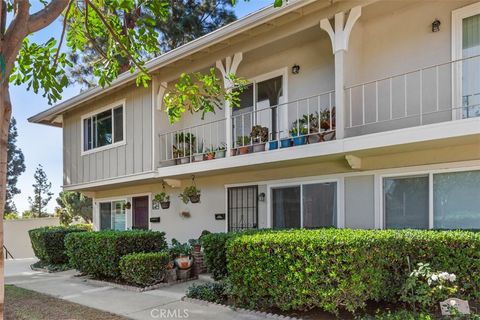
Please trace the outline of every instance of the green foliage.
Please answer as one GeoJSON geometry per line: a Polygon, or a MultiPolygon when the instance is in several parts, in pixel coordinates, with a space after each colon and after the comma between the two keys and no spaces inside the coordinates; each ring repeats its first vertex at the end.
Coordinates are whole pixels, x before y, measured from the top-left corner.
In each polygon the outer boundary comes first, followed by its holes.
{"type": "MultiPolygon", "coordinates": [[[[23,153],[20,148],[16,146],[18,134],[16,126],[16,120],[12,116],[11,120],[9,130],[7,146],[7,183],[5,199],[5,213],[17,213],[15,205],[13,201],[13,197],[21,192],[16,186],[18,181],[19,176],[24,172],[26,168],[24,162],[24,157],[23,153]]],[[[4,216],[5,220],[7,218],[4,216]]]]}
{"type": "Polygon", "coordinates": [[[187,203],[189,202],[191,197],[195,197],[200,196],[200,189],[197,189],[195,185],[191,185],[184,188],[183,192],[179,196],[185,204],[189,204],[187,203]]]}
{"type": "Polygon", "coordinates": [[[171,245],[169,248],[169,251],[172,259],[174,259],[182,255],[187,256],[191,255],[192,248],[190,244],[188,243],[181,243],[177,240],[172,238],[171,245]]]}
{"type": "Polygon", "coordinates": [[[196,284],[191,285],[187,290],[186,295],[189,298],[198,299],[215,303],[220,303],[222,304],[226,302],[228,298],[228,292],[226,284],[223,282],[208,282],[208,283],[196,285],[196,284]]]}
{"type": "Polygon", "coordinates": [[[119,267],[119,262],[122,257],[130,253],[143,252],[159,252],[167,248],[164,232],[158,232],[134,230],[135,231],[109,231],[91,232],[79,234],[72,234],[65,238],[65,245],[70,262],[73,267],[82,272],[97,277],[118,279],[121,275],[119,267]]]}
{"type": "Polygon", "coordinates": [[[4,215],[3,219],[6,220],[14,220],[19,219],[19,217],[16,213],[12,212],[8,213],[4,213],[4,215]]]}
{"type": "Polygon", "coordinates": [[[395,311],[393,312],[389,310],[390,311],[382,312],[377,312],[374,316],[370,316],[362,317],[363,320],[432,320],[434,319],[431,315],[424,313],[417,314],[412,312],[413,311],[403,310],[395,311]]]}
{"type": "Polygon", "coordinates": [[[90,230],[84,226],[78,226],[64,227],[45,227],[29,230],[29,235],[35,256],[41,261],[46,264],[64,264],[68,262],[64,241],[65,237],[69,234],[74,233],[83,233],[90,230]]]}
{"type": "Polygon", "coordinates": [[[254,143],[264,143],[268,141],[269,130],[268,127],[263,127],[260,125],[256,125],[252,127],[252,130],[250,134],[251,141],[254,143]]]}
{"type": "Polygon", "coordinates": [[[412,309],[416,310],[417,306],[423,311],[428,311],[432,309],[432,307],[437,307],[439,302],[446,300],[448,297],[452,297],[457,291],[457,287],[455,286],[456,276],[445,272],[433,272],[428,264],[419,263],[417,268],[409,275],[402,289],[400,300],[401,300],[411,305],[412,309]]]}
{"type": "Polygon", "coordinates": [[[154,200],[158,202],[166,202],[170,201],[170,197],[166,192],[162,192],[158,194],[157,193],[154,197],[154,200]]]}
{"type": "Polygon", "coordinates": [[[204,251],[205,259],[205,263],[209,271],[212,275],[213,279],[217,280],[221,280],[227,276],[227,268],[226,245],[227,241],[236,235],[233,233],[213,233],[209,234],[206,234],[201,237],[202,246],[204,251]]]}
{"type": "Polygon", "coordinates": [[[234,298],[240,303],[254,308],[277,307],[286,310],[302,310],[318,307],[330,312],[338,312],[341,306],[352,312],[364,308],[368,301],[398,302],[401,290],[409,274],[407,256],[414,265],[420,262],[429,263],[433,270],[448,270],[456,275],[459,289],[457,295],[464,299],[478,299],[480,295],[479,285],[480,281],[480,234],[466,231],[370,230],[323,229],[319,230],[294,230],[258,233],[233,237],[227,243],[228,279],[231,284],[234,298]]]}
{"type": "Polygon", "coordinates": [[[65,225],[71,224],[74,219],[81,218],[88,223],[92,222],[92,214],[93,210],[92,205],[92,199],[87,197],[82,194],[78,192],[63,191],[59,193],[59,196],[56,201],[59,207],[55,209],[57,214],[60,218],[60,222],[65,225]]]}
{"type": "Polygon", "coordinates": [[[203,120],[206,113],[215,113],[216,109],[222,109],[223,101],[227,101],[232,107],[239,107],[240,95],[243,91],[247,82],[239,78],[232,74],[228,75],[228,81],[231,82],[231,88],[236,87],[236,90],[225,90],[222,80],[216,76],[216,68],[211,68],[208,74],[203,74],[199,72],[191,74],[182,73],[174,89],[168,91],[164,96],[165,110],[171,123],[178,121],[184,112],[196,113],[200,112],[203,120]]]}
{"type": "Polygon", "coordinates": [[[144,287],[153,285],[160,282],[164,279],[166,272],[166,266],[170,261],[170,254],[166,251],[162,252],[138,253],[129,254],[121,257],[119,266],[122,278],[128,283],[144,287]]]}
{"type": "Polygon", "coordinates": [[[250,136],[238,136],[237,139],[237,146],[244,146],[249,145],[251,140],[250,136]]]}
{"type": "MultiPolygon", "coordinates": [[[[232,3],[228,0],[205,1],[201,0],[176,0],[173,6],[160,15],[155,14],[149,9],[149,5],[137,2],[141,9],[137,17],[143,19],[151,24],[156,32],[159,34],[159,43],[158,47],[163,52],[169,51],[212,31],[237,19],[232,9],[232,3]]],[[[69,59],[75,64],[70,68],[68,68],[69,76],[72,82],[76,82],[88,87],[92,87],[96,84],[97,80],[93,75],[93,69],[98,61],[104,60],[104,57],[94,48],[98,47],[105,51],[107,42],[102,39],[97,39],[95,42],[90,40],[90,44],[80,51],[69,53],[69,59]]],[[[120,69],[128,69],[130,62],[126,58],[118,57],[120,69]]],[[[147,54],[146,52],[142,55],[142,59],[160,55],[160,50],[147,54]]],[[[132,19],[123,19],[121,22],[124,29],[131,24],[132,19]]],[[[167,5],[157,0],[157,5],[167,5]]],[[[155,12],[159,12],[158,8],[155,12]]]]}
{"type": "Polygon", "coordinates": [[[48,204],[51,199],[53,194],[50,190],[52,185],[48,180],[48,179],[42,165],[38,165],[34,175],[34,184],[32,185],[34,190],[34,195],[33,200],[30,196],[28,199],[30,203],[32,215],[38,217],[46,216],[45,208],[48,204]]]}

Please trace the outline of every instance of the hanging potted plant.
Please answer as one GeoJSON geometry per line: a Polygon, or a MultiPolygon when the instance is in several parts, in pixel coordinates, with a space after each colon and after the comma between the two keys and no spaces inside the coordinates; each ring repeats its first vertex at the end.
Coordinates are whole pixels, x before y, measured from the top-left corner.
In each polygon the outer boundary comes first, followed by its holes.
{"type": "Polygon", "coordinates": [[[188,202],[195,203],[199,203],[200,201],[200,190],[196,187],[194,178],[196,177],[192,176],[192,185],[185,188],[182,193],[179,196],[185,204],[188,204],[188,202]]]}
{"type": "Polygon", "coordinates": [[[263,127],[260,125],[256,125],[252,127],[252,130],[250,134],[251,140],[253,144],[253,152],[258,152],[265,151],[265,145],[268,140],[269,129],[267,127],[263,127]]]}
{"type": "Polygon", "coordinates": [[[162,209],[168,209],[170,206],[170,196],[163,191],[163,192],[160,193],[155,195],[154,200],[160,203],[162,209]]]}
{"type": "Polygon", "coordinates": [[[237,139],[238,151],[241,155],[249,153],[250,136],[238,136],[237,139]]]}

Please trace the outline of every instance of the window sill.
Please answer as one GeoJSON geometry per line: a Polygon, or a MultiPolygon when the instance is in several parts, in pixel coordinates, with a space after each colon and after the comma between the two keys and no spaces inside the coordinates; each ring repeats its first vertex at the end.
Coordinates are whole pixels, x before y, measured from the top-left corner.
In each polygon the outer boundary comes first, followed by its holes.
{"type": "Polygon", "coordinates": [[[126,141],[122,141],[118,142],[108,145],[93,149],[87,151],[83,151],[82,149],[81,156],[83,156],[99,152],[122,146],[126,145],[126,141]]]}

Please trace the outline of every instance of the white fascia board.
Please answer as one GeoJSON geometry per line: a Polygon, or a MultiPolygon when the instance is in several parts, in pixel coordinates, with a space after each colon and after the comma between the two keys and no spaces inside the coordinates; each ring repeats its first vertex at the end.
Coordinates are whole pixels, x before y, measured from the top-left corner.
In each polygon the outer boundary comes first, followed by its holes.
{"type": "MultiPolygon", "coordinates": [[[[249,29],[253,28],[285,14],[300,8],[318,0],[298,0],[296,1],[290,1],[289,4],[281,8],[276,8],[270,6],[248,15],[243,18],[229,24],[168,52],[149,61],[145,64],[145,68],[151,72],[217,43],[223,41],[249,29]]],[[[28,122],[38,123],[48,121],[46,118],[50,118],[62,113],[88,100],[96,97],[135,80],[138,74],[138,70],[132,73],[127,72],[122,74],[106,88],[99,87],[95,87],[84,92],[29,118],[28,122]]]]}

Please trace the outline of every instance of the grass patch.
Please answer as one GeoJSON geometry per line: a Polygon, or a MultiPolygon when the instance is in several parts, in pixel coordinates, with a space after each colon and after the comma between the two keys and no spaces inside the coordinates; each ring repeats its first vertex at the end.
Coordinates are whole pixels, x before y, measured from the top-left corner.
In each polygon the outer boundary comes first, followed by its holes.
{"type": "Polygon", "coordinates": [[[74,319],[79,320],[83,319],[87,320],[114,320],[127,319],[123,317],[84,306],[47,295],[10,285],[5,285],[5,319],[32,320],[53,320],[74,319]]]}

